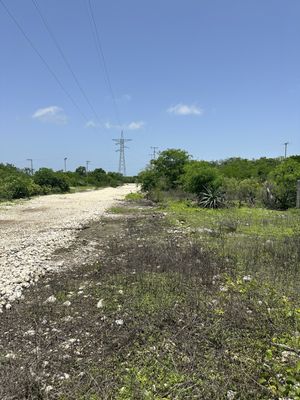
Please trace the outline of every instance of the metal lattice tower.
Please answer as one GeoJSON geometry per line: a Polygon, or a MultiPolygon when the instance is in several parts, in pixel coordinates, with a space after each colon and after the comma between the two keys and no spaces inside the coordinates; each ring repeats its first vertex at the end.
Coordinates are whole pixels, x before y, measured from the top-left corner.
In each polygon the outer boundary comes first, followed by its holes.
{"type": "Polygon", "coordinates": [[[151,148],[153,151],[153,153],[149,156],[151,156],[151,160],[156,160],[156,158],[158,151],[157,153],[158,147],[156,146],[151,146],[151,148]]]}
{"type": "Polygon", "coordinates": [[[113,140],[118,147],[119,145],[119,148],[115,151],[120,153],[119,158],[119,165],[118,172],[126,176],[126,169],[125,152],[125,148],[129,148],[125,145],[125,143],[130,141],[133,139],[124,139],[123,129],[121,132],[121,137],[118,139],[113,139],[113,140]]]}

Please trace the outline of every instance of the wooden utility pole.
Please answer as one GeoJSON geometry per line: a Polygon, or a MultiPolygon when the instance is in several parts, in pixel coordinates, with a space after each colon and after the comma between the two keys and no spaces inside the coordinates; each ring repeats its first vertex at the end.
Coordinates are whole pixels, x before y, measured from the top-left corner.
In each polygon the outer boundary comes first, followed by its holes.
{"type": "Polygon", "coordinates": [[[297,183],[297,194],[296,207],[299,208],[300,208],[300,180],[298,180],[297,183]]]}

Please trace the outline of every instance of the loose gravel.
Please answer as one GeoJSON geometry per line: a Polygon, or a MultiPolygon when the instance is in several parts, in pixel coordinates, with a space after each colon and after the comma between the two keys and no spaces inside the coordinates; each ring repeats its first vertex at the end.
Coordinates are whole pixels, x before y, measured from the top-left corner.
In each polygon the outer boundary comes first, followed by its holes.
{"type": "Polygon", "coordinates": [[[126,194],[137,191],[136,185],[130,184],[115,188],[107,188],[99,190],[70,194],[52,195],[34,198],[21,204],[0,205],[0,312],[3,312],[3,308],[10,309],[12,302],[23,297],[23,289],[33,285],[38,279],[49,271],[59,270],[65,265],[63,260],[58,261],[54,254],[58,249],[69,247],[76,239],[78,232],[87,226],[89,222],[98,220],[108,208],[112,206],[117,201],[123,199],[126,194]]]}

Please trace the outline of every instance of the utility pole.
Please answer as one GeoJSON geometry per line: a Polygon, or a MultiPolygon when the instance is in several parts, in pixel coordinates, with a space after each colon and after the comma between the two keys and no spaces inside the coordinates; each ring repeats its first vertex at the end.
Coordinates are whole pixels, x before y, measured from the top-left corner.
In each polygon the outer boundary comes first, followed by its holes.
{"type": "Polygon", "coordinates": [[[289,142],[285,142],[284,144],[285,148],[285,153],[284,158],[288,157],[287,156],[287,148],[289,144],[289,142]]]}
{"type": "Polygon", "coordinates": [[[86,161],[86,174],[88,174],[89,170],[89,164],[92,162],[90,161],[86,161]]]}
{"type": "Polygon", "coordinates": [[[151,148],[153,151],[153,153],[151,155],[151,159],[154,160],[156,159],[156,156],[158,148],[157,146],[151,146],[151,148]]]}
{"type": "Polygon", "coordinates": [[[64,160],[64,171],[66,174],[67,170],[67,157],[65,157],[64,160]]]}
{"type": "Polygon", "coordinates": [[[33,170],[34,172],[33,167],[33,159],[30,158],[26,160],[30,162],[30,167],[31,175],[33,175],[33,170]]]}
{"type": "Polygon", "coordinates": [[[118,139],[112,139],[119,148],[115,151],[120,153],[119,160],[119,165],[118,172],[126,176],[126,171],[125,152],[125,148],[129,148],[125,145],[125,143],[130,141],[133,139],[124,139],[124,138],[123,129],[121,132],[121,137],[118,139]]]}

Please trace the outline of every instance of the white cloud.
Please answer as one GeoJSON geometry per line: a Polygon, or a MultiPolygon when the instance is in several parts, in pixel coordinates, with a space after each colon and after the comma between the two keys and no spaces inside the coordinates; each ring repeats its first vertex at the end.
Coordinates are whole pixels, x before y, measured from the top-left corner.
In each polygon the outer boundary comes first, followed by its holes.
{"type": "Polygon", "coordinates": [[[100,124],[95,122],[96,121],[90,120],[85,124],[86,129],[87,128],[97,128],[101,125],[100,124]]]}
{"type": "Polygon", "coordinates": [[[32,116],[33,119],[36,119],[43,122],[59,124],[66,124],[68,119],[63,109],[57,106],[49,106],[49,107],[37,109],[32,116]]]}
{"type": "Polygon", "coordinates": [[[109,122],[106,122],[104,125],[106,129],[119,129],[122,128],[118,125],[114,125],[109,122]]]}
{"type": "Polygon", "coordinates": [[[106,122],[104,126],[105,126],[106,129],[111,129],[120,130],[124,129],[125,130],[139,130],[143,128],[145,124],[145,122],[143,121],[133,121],[128,124],[123,125],[111,124],[110,122],[106,122]]]}
{"type": "Polygon", "coordinates": [[[129,123],[125,129],[130,130],[138,130],[143,128],[145,124],[143,121],[134,121],[130,123],[129,123]]]}
{"type": "Polygon", "coordinates": [[[181,103],[177,104],[177,105],[169,107],[167,110],[168,113],[178,115],[185,115],[183,116],[190,115],[203,115],[204,111],[203,109],[195,105],[189,105],[181,103]]]}

